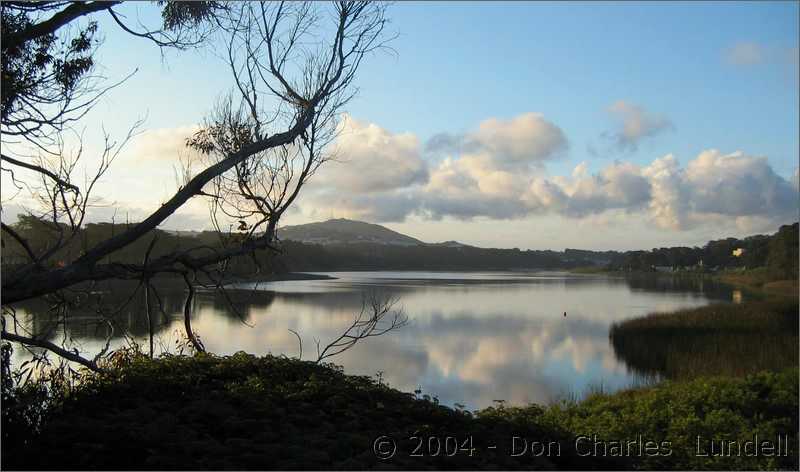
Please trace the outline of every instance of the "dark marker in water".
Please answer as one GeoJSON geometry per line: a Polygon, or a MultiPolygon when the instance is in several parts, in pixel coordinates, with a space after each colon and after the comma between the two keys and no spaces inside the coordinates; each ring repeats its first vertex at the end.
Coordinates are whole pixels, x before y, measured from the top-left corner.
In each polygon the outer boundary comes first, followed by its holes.
{"type": "Polygon", "coordinates": [[[564,311],[564,317],[568,316],[567,315],[566,311],[565,313],[564,311]]]}

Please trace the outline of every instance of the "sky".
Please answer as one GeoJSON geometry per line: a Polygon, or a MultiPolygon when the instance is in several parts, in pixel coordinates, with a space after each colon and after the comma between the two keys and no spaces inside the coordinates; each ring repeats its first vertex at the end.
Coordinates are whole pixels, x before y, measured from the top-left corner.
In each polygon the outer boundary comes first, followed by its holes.
{"type": "MultiPolygon", "coordinates": [[[[798,218],[798,40],[798,2],[648,2],[592,3],[558,2],[460,3],[400,2],[389,7],[392,52],[373,53],[363,61],[356,82],[359,92],[342,117],[339,137],[332,145],[341,162],[329,162],[318,171],[282,224],[296,224],[342,217],[378,223],[428,242],[451,240],[488,247],[618,249],[642,249],[673,245],[701,245],[710,239],[772,232],[798,218]]],[[[113,81],[137,71],[124,85],[111,91],[84,120],[86,150],[98,150],[100,126],[120,138],[137,119],[145,118],[141,133],[128,143],[98,189],[103,205],[93,211],[94,220],[108,220],[116,207],[117,218],[140,219],[168,198],[177,188],[175,170],[185,140],[233,83],[224,63],[209,48],[161,54],[153,44],[123,32],[105,16],[97,16],[104,41],[98,52],[99,72],[113,81]]],[[[209,229],[207,205],[195,200],[163,226],[168,229],[209,229]]],[[[146,23],[158,20],[158,10],[148,3],[122,5],[120,12],[146,23]]],[[[11,200],[10,186],[3,180],[4,219],[26,201],[18,196],[11,200]]]]}

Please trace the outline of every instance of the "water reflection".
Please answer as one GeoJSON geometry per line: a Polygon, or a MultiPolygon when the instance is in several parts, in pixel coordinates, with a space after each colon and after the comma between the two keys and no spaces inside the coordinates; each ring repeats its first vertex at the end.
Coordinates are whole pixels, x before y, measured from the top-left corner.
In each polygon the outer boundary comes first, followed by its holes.
{"type": "MultiPolygon", "coordinates": [[[[731,301],[731,291],[723,286],[701,281],[649,278],[631,279],[551,273],[502,272],[488,273],[406,272],[328,273],[337,279],[288,281],[260,284],[256,290],[230,290],[234,310],[226,298],[214,293],[199,293],[193,310],[192,323],[208,350],[225,355],[241,350],[257,354],[269,353],[298,356],[298,340],[288,329],[301,333],[306,359],[313,357],[315,338],[324,344],[342,332],[360,309],[364,290],[377,290],[398,298],[411,323],[401,330],[379,338],[371,338],[332,360],[353,374],[374,375],[381,370],[390,385],[409,392],[419,387],[447,404],[462,403],[473,409],[488,406],[497,398],[516,404],[550,401],[565,394],[579,394],[597,385],[612,391],[642,380],[616,357],[607,337],[610,323],[652,312],[699,306],[714,300],[731,301]]],[[[20,306],[20,319],[35,333],[50,333],[53,339],[69,338],[88,354],[103,348],[107,334],[91,311],[74,310],[61,325],[41,301],[20,306]]],[[[164,312],[155,309],[152,318],[158,346],[169,348],[182,334],[183,290],[160,292],[164,312]]],[[[143,302],[140,296],[116,315],[113,345],[122,345],[125,332],[144,343],[148,332],[143,302]]],[[[25,354],[18,350],[14,353],[19,361],[25,354]]]]}

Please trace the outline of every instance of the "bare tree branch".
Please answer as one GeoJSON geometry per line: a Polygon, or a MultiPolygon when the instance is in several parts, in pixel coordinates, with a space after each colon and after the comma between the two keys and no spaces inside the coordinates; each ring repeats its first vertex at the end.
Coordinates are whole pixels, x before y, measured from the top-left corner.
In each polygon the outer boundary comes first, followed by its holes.
{"type": "MultiPolygon", "coordinates": [[[[263,250],[275,251],[276,229],[279,221],[320,166],[330,158],[326,147],[336,137],[338,118],[355,92],[354,81],[363,56],[385,45],[386,5],[378,2],[298,3],[229,3],[214,11],[214,22],[227,37],[223,56],[233,76],[232,92],[209,115],[202,129],[186,143],[202,157],[186,164],[182,185],[155,211],[117,233],[112,222],[112,233],[89,248],[85,238],[79,255],[62,257],[75,239],[86,235],[83,226],[93,190],[133,131],[118,145],[107,138],[97,171],[79,188],[72,177],[83,149],[81,144],[74,158],[66,153],[62,134],[71,130],[67,124],[82,118],[99,95],[92,82],[76,81],[66,95],[56,89],[42,100],[20,97],[20,114],[3,119],[2,127],[30,140],[42,154],[29,160],[2,155],[3,162],[35,172],[30,187],[40,206],[35,219],[48,236],[45,248],[23,244],[25,237],[9,225],[7,233],[21,245],[33,262],[2,279],[3,305],[60,292],[81,283],[111,279],[138,280],[145,286],[147,310],[150,314],[150,279],[160,273],[183,278],[189,293],[183,307],[185,333],[196,352],[205,349],[190,323],[195,296],[195,282],[223,290],[229,260],[263,250]],[[219,247],[178,248],[156,255],[154,238],[143,258],[132,263],[113,261],[111,256],[156,230],[163,222],[195,197],[209,201],[212,222],[221,235],[219,247]],[[237,231],[221,229],[232,221],[238,222],[237,231]],[[47,115],[45,103],[56,108],[55,115],[47,115]],[[200,164],[198,173],[191,172],[192,164],[200,164]]],[[[405,317],[399,312],[389,321],[391,305],[372,304],[365,307],[345,334],[318,352],[318,362],[344,351],[360,339],[381,334],[405,324],[405,317]]],[[[115,23],[133,35],[146,37],[160,46],[171,37],[179,47],[180,36],[169,36],[169,27],[159,31],[130,27],[113,3],[102,4],[95,2],[56,7],[79,17],[90,13],[89,8],[108,9],[115,23]]],[[[59,355],[78,355],[34,337],[13,336],[20,342],[30,341],[59,355]]],[[[44,86],[57,84],[52,73],[42,78],[44,86]]],[[[83,45],[75,54],[93,54],[90,45],[83,45]]],[[[59,21],[54,20],[48,28],[56,28],[59,21]]]]}
{"type": "Polygon", "coordinates": [[[317,350],[317,363],[342,353],[354,347],[358,342],[371,337],[380,336],[394,330],[402,328],[408,323],[408,318],[401,309],[393,310],[398,300],[394,298],[380,296],[373,292],[365,295],[362,301],[362,306],[359,313],[348,328],[338,337],[321,349],[319,341],[315,341],[317,350]]]}
{"type": "Polygon", "coordinates": [[[4,160],[14,165],[28,169],[45,175],[52,179],[57,184],[62,187],[69,189],[75,192],[79,192],[80,191],[78,187],[62,179],[54,173],[48,170],[38,166],[20,161],[4,154],[0,154],[0,159],[4,160]]]}
{"type": "Polygon", "coordinates": [[[34,346],[46,349],[54,353],[67,360],[81,364],[93,371],[98,372],[103,371],[94,361],[87,359],[73,352],[67,350],[53,343],[46,340],[28,337],[8,332],[4,330],[0,333],[3,339],[27,345],[34,346]]]}

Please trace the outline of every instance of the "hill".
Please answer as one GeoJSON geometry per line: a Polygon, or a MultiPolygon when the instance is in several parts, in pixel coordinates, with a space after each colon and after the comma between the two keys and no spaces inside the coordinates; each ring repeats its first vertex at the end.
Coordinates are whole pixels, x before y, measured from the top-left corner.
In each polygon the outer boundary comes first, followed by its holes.
{"type": "MultiPolygon", "coordinates": [[[[280,255],[258,250],[255,254],[235,258],[228,266],[228,276],[243,277],[257,273],[262,277],[266,274],[306,271],[366,270],[498,270],[521,269],[570,269],[592,266],[599,270],[640,272],[644,271],[716,273],[736,271],[737,275],[758,276],[761,284],[779,280],[797,280],[798,223],[783,226],[773,235],[756,235],[741,239],[729,238],[709,242],[702,247],[679,247],[655,248],[649,251],[598,251],[567,249],[563,251],[484,248],[466,245],[455,241],[428,243],[375,224],[343,219],[278,228],[280,255]]],[[[140,264],[150,242],[157,234],[159,243],[152,249],[151,258],[157,258],[177,250],[186,251],[201,247],[216,247],[219,243],[219,234],[212,232],[165,231],[158,229],[106,258],[103,263],[140,264]]],[[[85,225],[66,247],[55,253],[49,264],[68,264],[90,248],[125,228],[129,224],[91,223],[85,225]]],[[[45,252],[59,234],[46,222],[24,214],[12,227],[29,242],[35,253],[45,252]]],[[[18,242],[3,232],[2,264],[5,271],[28,263],[29,258],[18,242]]]]}
{"type": "Polygon", "coordinates": [[[389,229],[380,225],[345,219],[333,219],[326,221],[279,228],[278,235],[281,240],[286,240],[323,245],[365,243],[389,245],[409,246],[424,245],[422,241],[389,229]]]}

